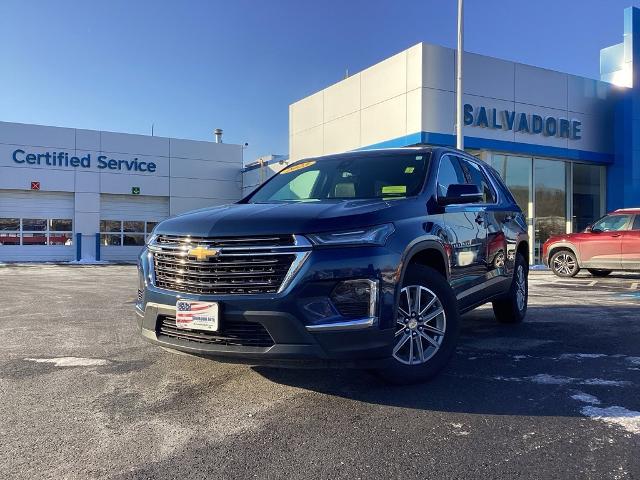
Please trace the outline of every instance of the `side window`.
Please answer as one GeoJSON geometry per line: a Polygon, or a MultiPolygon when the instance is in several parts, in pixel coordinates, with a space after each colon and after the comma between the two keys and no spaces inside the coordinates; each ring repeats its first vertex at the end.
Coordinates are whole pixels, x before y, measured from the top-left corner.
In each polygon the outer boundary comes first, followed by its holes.
{"type": "Polygon", "coordinates": [[[632,225],[632,230],[639,231],[640,231],[640,215],[636,215],[633,226],[632,225]]]}
{"type": "Polygon", "coordinates": [[[592,229],[603,231],[618,231],[625,230],[627,225],[630,223],[631,217],[630,215],[608,215],[601,219],[592,226],[592,229]]]}
{"type": "Polygon", "coordinates": [[[465,183],[471,184],[475,184],[483,195],[483,203],[496,203],[496,198],[489,181],[479,165],[473,162],[468,161],[464,159],[460,159],[460,163],[466,180],[465,183]]]}
{"type": "Polygon", "coordinates": [[[444,197],[446,196],[449,185],[454,184],[460,184],[467,183],[461,169],[458,157],[450,155],[441,156],[437,180],[437,191],[438,197],[444,197]]]}

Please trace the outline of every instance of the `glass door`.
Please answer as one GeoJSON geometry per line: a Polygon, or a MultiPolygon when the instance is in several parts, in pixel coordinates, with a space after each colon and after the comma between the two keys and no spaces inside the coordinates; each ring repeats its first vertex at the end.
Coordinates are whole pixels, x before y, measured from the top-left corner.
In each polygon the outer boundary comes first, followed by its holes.
{"type": "Polygon", "coordinates": [[[534,263],[538,264],[542,262],[541,256],[543,243],[551,236],[564,234],[567,230],[567,216],[566,173],[568,162],[535,158],[533,175],[534,183],[534,203],[535,207],[534,218],[534,263]]]}
{"type": "MultiPolygon", "coordinates": [[[[533,219],[534,211],[533,204],[532,173],[532,157],[525,157],[509,155],[501,155],[493,154],[491,162],[492,166],[496,169],[514,197],[527,219],[529,237],[533,239],[533,219]]],[[[533,258],[531,245],[529,255],[531,259],[533,258]]]]}

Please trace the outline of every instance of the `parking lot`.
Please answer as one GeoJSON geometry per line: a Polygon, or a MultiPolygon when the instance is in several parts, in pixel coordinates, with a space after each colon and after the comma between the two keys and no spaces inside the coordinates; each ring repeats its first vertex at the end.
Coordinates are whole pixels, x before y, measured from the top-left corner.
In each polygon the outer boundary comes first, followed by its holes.
{"type": "Polygon", "coordinates": [[[486,307],[466,315],[459,350],[445,373],[426,385],[390,388],[365,372],[346,370],[288,370],[224,364],[167,352],[143,341],[136,335],[133,314],[137,280],[134,266],[4,266],[0,266],[0,440],[0,478],[366,478],[640,478],[640,275],[616,275],[600,280],[583,273],[574,279],[557,279],[547,272],[532,272],[528,321],[516,326],[497,325],[486,307]]]}

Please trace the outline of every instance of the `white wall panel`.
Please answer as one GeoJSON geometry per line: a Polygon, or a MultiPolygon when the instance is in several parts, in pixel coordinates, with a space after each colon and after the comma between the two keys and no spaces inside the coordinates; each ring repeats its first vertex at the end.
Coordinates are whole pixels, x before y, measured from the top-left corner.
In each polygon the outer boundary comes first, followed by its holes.
{"type": "Polygon", "coordinates": [[[114,173],[101,173],[100,177],[101,193],[124,194],[131,194],[132,187],[139,187],[142,195],[165,196],[169,195],[169,177],[154,177],[139,175],[125,175],[114,173]]]}
{"type": "Polygon", "coordinates": [[[302,158],[314,156],[318,156],[323,154],[323,126],[321,125],[316,127],[293,135],[290,139],[290,160],[296,160],[302,158]]]}
{"type": "Polygon", "coordinates": [[[101,147],[103,151],[110,152],[128,154],[135,154],[159,156],[169,157],[169,139],[162,137],[154,137],[142,135],[108,132],[102,131],[101,133],[101,147]]]}
{"type": "Polygon", "coordinates": [[[41,191],[59,191],[74,192],[75,176],[73,171],[57,170],[40,168],[0,167],[0,189],[17,189],[30,190],[32,181],[39,181],[41,191]]]}
{"type": "Polygon", "coordinates": [[[75,192],[91,192],[96,193],[100,192],[100,174],[97,172],[75,171],[75,192]]]}
{"type": "Polygon", "coordinates": [[[195,159],[212,160],[218,162],[225,162],[234,163],[240,165],[242,160],[242,148],[234,144],[218,143],[202,141],[175,139],[170,139],[170,156],[173,158],[182,158],[195,159]]]}
{"type": "Polygon", "coordinates": [[[414,133],[422,131],[422,108],[423,88],[417,88],[417,89],[407,92],[406,97],[406,133],[414,133]]]}
{"type": "Polygon", "coordinates": [[[454,91],[455,83],[455,50],[439,46],[423,43],[422,47],[423,63],[422,82],[421,86],[430,88],[450,91],[454,91]]]}
{"type": "Polygon", "coordinates": [[[406,92],[406,52],[403,51],[361,72],[361,100],[363,109],[375,104],[379,103],[402,94],[406,92]]]}
{"type": "Polygon", "coordinates": [[[100,138],[100,131],[80,129],[75,129],[75,148],[83,150],[95,151],[99,151],[101,149],[100,138]]]}
{"type": "Polygon", "coordinates": [[[592,115],[606,115],[611,114],[612,108],[612,104],[613,86],[596,80],[572,75],[568,75],[568,111],[573,112],[584,113],[592,115]]]}
{"type": "Polygon", "coordinates": [[[515,64],[515,100],[516,102],[565,110],[567,109],[567,74],[522,64],[515,64]]]}
{"type": "Polygon", "coordinates": [[[359,111],[324,124],[324,143],[323,154],[342,152],[355,149],[361,146],[360,138],[361,116],[360,111],[359,111]]]}
{"type": "Polygon", "coordinates": [[[71,149],[75,149],[75,129],[16,123],[0,122],[0,143],[18,145],[50,146],[51,147],[71,149]]]}
{"type": "Polygon", "coordinates": [[[455,116],[455,94],[450,91],[446,91],[424,88],[422,91],[422,131],[449,134],[454,134],[455,116]]]}
{"type": "MultiPolygon", "coordinates": [[[[511,62],[482,55],[470,53],[465,53],[463,58],[464,62],[463,68],[464,78],[463,91],[467,94],[488,97],[497,99],[510,100],[514,100],[514,64],[511,62]]],[[[456,70],[454,66],[454,79],[456,70]]]]}
{"type": "Polygon", "coordinates": [[[224,162],[216,162],[212,160],[197,160],[181,158],[172,158],[170,165],[170,173],[172,177],[181,178],[198,178],[223,180],[236,182],[240,180],[241,172],[239,168],[239,164],[224,162]]]}
{"type": "Polygon", "coordinates": [[[423,87],[423,43],[415,45],[406,50],[406,79],[405,92],[423,87]]]}
{"type": "Polygon", "coordinates": [[[204,179],[172,178],[170,186],[172,197],[198,197],[210,199],[219,199],[233,201],[241,199],[241,187],[235,182],[204,179]]]}
{"type": "Polygon", "coordinates": [[[402,95],[367,108],[362,111],[361,136],[361,143],[364,145],[370,145],[384,141],[392,138],[396,138],[406,134],[406,95],[402,95]]]}
{"type": "Polygon", "coordinates": [[[324,122],[328,122],[360,110],[360,88],[361,76],[358,74],[350,77],[327,88],[324,92],[324,122]]]}
{"type": "Polygon", "coordinates": [[[324,91],[321,91],[292,104],[290,107],[290,112],[291,124],[294,129],[291,133],[296,133],[316,127],[323,123],[323,99],[324,91]]]}

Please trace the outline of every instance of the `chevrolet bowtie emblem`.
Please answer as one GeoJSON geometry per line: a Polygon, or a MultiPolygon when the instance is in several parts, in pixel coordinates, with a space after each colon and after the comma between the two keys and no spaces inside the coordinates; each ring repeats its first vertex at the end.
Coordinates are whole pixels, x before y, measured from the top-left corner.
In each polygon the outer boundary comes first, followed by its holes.
{"type": "Polygon", "coordinates": [[[195,248],[189,249],[187,253],[189,257],[195,257],[197,261],[206,261],[213,257],[218,255],[220,251],[219,249],[211,249],[204,246],[198,246],[195,248]]]}

